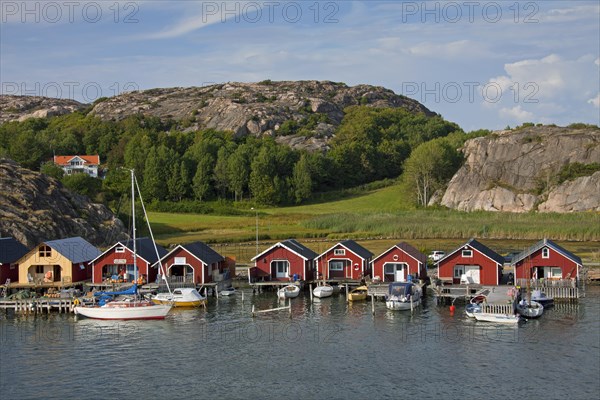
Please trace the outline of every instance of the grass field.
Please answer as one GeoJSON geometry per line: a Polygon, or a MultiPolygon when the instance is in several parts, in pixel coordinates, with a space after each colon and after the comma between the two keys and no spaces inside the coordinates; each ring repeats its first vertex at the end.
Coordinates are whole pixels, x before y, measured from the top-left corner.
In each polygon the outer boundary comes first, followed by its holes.
{"type": "Polygon", "coordinates": [[[223,254],[235,255],[239,261],[246,262],[256,254],[255,241],[258,221],[259,248],[262,250],[275,241],[288,238],[302,239],[317,252],[326,250],[337,239],[351,238],[364,241],[372,252],[376,253],[385,250],[400,239],[408,241],[424,252],[435,249],[450,250],[471,237],[479,238],[485,243],[492,243],[496,251],[505,252],[521,250],[544,237],[559,241],[567,248],[594,262],[600,261],[600,213],[553,214],[531,213],[518,214],[510,213],[476,212],[468,213],[443,209],[426,210],[410,208],[400,185],[394,185],[340,200],[293,207],[267,208],[252,211],[247,209],[245,215],[227,216],[161,213],[153,212],[149,214],[157,240],[164,245],[190,242],[200,240],[215,244],[215,250],[222,248],[223,254]]]}

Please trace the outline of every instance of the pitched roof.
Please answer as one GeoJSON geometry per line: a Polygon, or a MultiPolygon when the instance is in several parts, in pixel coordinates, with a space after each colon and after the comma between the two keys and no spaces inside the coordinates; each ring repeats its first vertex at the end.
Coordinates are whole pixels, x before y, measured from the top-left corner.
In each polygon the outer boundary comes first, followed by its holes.
{"type": "MultiPolygon", "coordinates": [[[[160,257],[161,259],[168,253],[166,249],[160,245],[156,244],[156,248],[158,252],[158,257],[157,257],[153,241],[148,237],[136,238],[136,246],[137,256],[141,257],[151,265],[157,262],[160,257]]],[[[118,242],[120,243],[128,248],[133,252],[133,241],[134,240],[130,239],[126,241],[118,242]]]]}
{"type": "Polygon", "coordinates": [[[315,259],[318,255],[312,250],[293,239],[289,239],[277,243],[261,253],[252,258],[251,261],[255,261],[257,259],[270,251],[276,247],[284,247],[297,254],[306,260],[310,260],[315,259]]]}
{"type": "Polygon", "coordinates": [[[222,261],[224,260],[224,257],[218,253],[209,246],[203,242],[199,241],[183,245],[180,246],[182,247],[202,261],[207,264],[210,264],[222,261]]]}
{"type": "Polygon", "coordinates": [[[368,250],[360,245],[356,242],[352,240],[346,240],[339,243],[364,259],[372,258],[371,257],[375,254],[372,253],[368,250]]]}
{"type": "Polygon", "coordinates": [[[54,163],[60,165],[65,165],[63,166],[69,165],[69,163],[73,158],[78,157],[85,161],[86,164],[95,165],[100,165],[100,160],[99,155],[69,155],[65,156],[54,156],[54,163]]]}
{"type": "Polygon", "coordinates": [[[327,253],[337,246],[340,245],[346,248],[360,257],[364,259],[368,259],[372,257],[373,253],[363,247],[353,240],[346,240],[339,242],[318,256],[317,258],[319,258],[327,253]]]}
{"type": "Polygon", "coordinates": [[[405,242],[400,242],[389,249],[385,251],[375,258],[372,262],[376,261],[379,258],[394,248],[397,248],[403,251],[410,256],[416,260],[424,265],[427,265],[427,256],[422,253],[414,247],[409,244],[405,242]]]}
{"type": "Polygon", "coordinates": [[[460,246],[448,254],[437,262],[436,264],[440,264],[443,261],[448,258],[459,250],[463,249],[466,246],[468,246],[491,259],[498,264],[503,265],[504,263],[504,257],[500,255],[486,246],[474,239],[470,239],[468,242],[460,246]]]}
{"type": "Polygon", "coordinates": [[[27,254],[28,250],[27,248],[15,239],[11,237],[6,237],[4,238],[0,238],[0,264],[8,263],[7,264],[13,263],[18,260],[26,254],[27,254]]]}
{"type": "Polygon", "coordinates": [[[101,254],[100,250],[82,238],[80,237],[69,238],[43,242],[48,246],[55,250],[73,263],[78,263],[91,261],[101,254]]]}
{"type": "Polygon", "coordinates": [[[570,252],[549,239],[543,239],[536,243],[532,246],[515,256],[512,260],[511,265],[515,266],[515,264],[531,255],[541,249],[545,247],[551,248],[560,254],[570,259],[577,264],[582,265],[581,258],[570,252]]]}

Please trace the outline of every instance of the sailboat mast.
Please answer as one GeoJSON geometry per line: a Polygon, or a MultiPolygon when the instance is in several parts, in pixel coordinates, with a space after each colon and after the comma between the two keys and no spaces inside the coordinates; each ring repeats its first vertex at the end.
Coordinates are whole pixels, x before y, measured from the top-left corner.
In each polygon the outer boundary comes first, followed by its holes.
{"type": "Polygon", "coordinates": [[[132,222],[132,226],[133,248],[133,256],[134,278],[135,282],[139,281],[138,280],[137,271],[137,258],[136,235],[136,231],[135,208],[135,183],[134,170],[132,169],[130,170],[131,176],[131,188],[132,222]]]}

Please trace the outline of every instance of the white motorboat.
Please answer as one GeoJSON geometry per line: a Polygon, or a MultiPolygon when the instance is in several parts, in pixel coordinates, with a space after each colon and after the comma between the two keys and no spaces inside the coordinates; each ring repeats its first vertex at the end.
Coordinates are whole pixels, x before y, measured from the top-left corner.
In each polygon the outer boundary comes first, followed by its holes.
{"type": "MultiPolygon", "coordinates": [[[[81,304],[77,304],[74,308],[74,314],[81,315],[89,318],[105,320],[133,320],[156,319],[164,319],[173,306],[170,304],[156,304],[152,301],[140,299],[137,289],[136,283],[132,287],[124,291],[116,292],[100,292],[93,294],[100,299],[97,305],[88,306],[81,304]],[[121,296],[122,300],[114,300],[116,296],[121,296]]],[[[133,263],[135,274],[137,276],[137,257],[135,219],[135,187],[140,194],[139,186],[137,186],[134,171],[131,169],[131,195],[133,235],[133,263]]],[[[147,222],[148,220],[144,207],[143,208],[147,222]]],[[[148,223],[150,234],[152,237],[152,232],[148,223]]],[[[161,272],[163,272],[161,263],[161,272]]]]}
{"type": "Polygon", "coordinates": [[[531,294],[531,300],[540,303],[542,306],[546,307],[550,307],[554,304],[554,300],[553,297],[549,297],[544,293],[540,291],[542,290],[533,290],[531,294]]]}
{"type": "Polygon", "coordinates": [[[318,298],[323,298],[332,296],[334,290],[332,286],[328,285],[322,285],[315,287],[313,290],[313,295],[318,298]]]}
{"type": "Polygon", "coordinates": [[[473,313],[473,317],[478,321],[492,322],[496,323],[509,324],[517,324],[520,318],[518,314],[510,315],[506,314],[502,314],[488,313],[479,312],[477,313],[473,313]]]}
{"type": "Polygon", "coordinates": [[[481,305],[477,303],[469,303],[466,307],[465,312],[467,316],[471,318],[475,318],[474,314],[477,313],[481,313],[481,305]]]}
{"type": "Polygon", "coordinates": [[[236,289],[234,287],[231,287],[224,289],[219,292],[219,295],[226,296],[231,296],[235,294],[236,293],[236,289]]]}
{"type": "Polygon", "coordinates": [[[543,314],[544,310],[544,306],[538,302],[533,300],[529,301],[527,299],[523,299],[517,303],[516,308],[517,312],[523,317],[530,319],[539,317],[543,314]]]}
{"type": "Polygon", "coordinates": [[[418,286],[411,282],[394,282],[389,285],[389,293],[386,297],[386,307],[391,310],[411,310],[417,307],[421,304],[422,293],[422,289],[418,286]]]}
{"type": "Polygon", "coordinates": [[[294,285],[288,285],[279,289],[277,292],[278,298],[281,299],[294,298],[298,296],[300,292],[300,288],[298,286],[294,285]]]}
{"type": "Polygon", "coordinates": [[[178,288],[173,290],[172,294],[168,293],[159,293],[151,297],[152,301],[157,304],[171,304],[175,307],[198,307],[206,304],[206,298],[201,295],[195,288],[178,288]]]}

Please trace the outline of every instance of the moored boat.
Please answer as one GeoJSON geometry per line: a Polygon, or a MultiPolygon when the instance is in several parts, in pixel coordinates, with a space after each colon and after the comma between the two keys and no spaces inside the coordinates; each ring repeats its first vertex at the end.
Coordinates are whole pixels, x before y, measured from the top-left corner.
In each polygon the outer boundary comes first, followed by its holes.
{"type": "Polygon", "coordinates": [[[323,298],[332,296],[334,290],[332,286],[328,285],[324,284],[326,285],[321,285],[314,288],[313,291],[313,295],[318,298],[323,298]]]}
{"type": "Polygon", "coordinates": [[[79,306],[74,308],[75,314],[84,316],[88,318],[104,320],[135,320],[158,319],[164,319],[173,306],[166,304],[155,304],[146,300],[133,300],[128,301],[111,301],[102,306],[91,307],[79,306]]]}
{"type": "Polygon", "coordinates": [[[411,310],[420,305],[422,296],[422,289],[418,286],[411,282],[394,282],[389,285],[389,293],[386,297],[386,307],[391,310],[411,310]]]}
{"type": "Polygon", "coordinates": [[[224,289],[219,292],[219,295],[226,296],[231,296],[235,294],[236,293],[236,289],[233,287],[229,287],[225,289],[224,289]]]}
{"type": "Polygon", "coordinates": [[[543,306],[547,308],[547,307],[551,307],[554,303],[554,301],[553,297],[549,297],[544,293],[540,291],[542,290],[533,290],[531,294],[531,300],[539,303],[543,306]]]}
{"type": "Polygon", "coordinates": [[[482,321],[489,322],[507,324],[517,324],[520,318],[518,314],[508,315],[510,314],[503,314],[487,313],[479,312],[477,313],[473,313],[473,317],[478,321],[482,321]]]}
{"type": "MultiPolygon", "coordinates": [[[[97,305],[87,305],[79,304],[74,307],[74,314],[94,319],[109,320],[133,320],[156,319],[164,319],[173,306],[170,304],[156,304],[151,301],[143,299],[138,295],[137,284],[134,283],[132,287],[120,292],[100,292],[93,294],[100,299],[97,305]]],[[[138,187],[138,194],[140,193],[139,188],[136,184],[135,176],[133,170],[131,170],[131,194],[133,237],[133,259],[134,277],[137,277],[137,256],[135,214],[135,188],[138,187]]],[[[152,237],[152,233],[149,222],[148,227],[152,237]]],[[[163,275],[162,264],[160,264],[160,270],[163,275]]],[[[148,221],[144,208],[143,208],[146,219],[148,221]]],[[[170,290],[167,282],[167,288],[170,290]]]]}
{"type": "Polygon", "coordinates": [[[206,304],[206,298],[201,295],[195,288],[178,288],[173,290],[172,294],[168,293],[159,293],[151,297],[152,302],[156,304],[171,304],[175,307],[198,307],[206,304]]]}
{"type": "Polygon", "coordinates": [[[296,285],[288,285],[279,289],[277,292],[278,298],[281,299],[294,298],[298,296],[300,292],[300,288],[296,285]]]}
{"type": "Polygon", "coordinates": [[[368,289],[367,286],[360,286],[350,291],[348,295],[348,300],[351,301],[361,301],[366,300],[367,296],[368,289]]]}
{"type": "Polygon", "coordinates": [[[544,306],[538,302],[532,300],[530,301],[526,299],[523,299],[517,303],[516,308],[517,312],[522,316],[526,318],[538,318],[543,314],[544,310],[544,306]]]}

